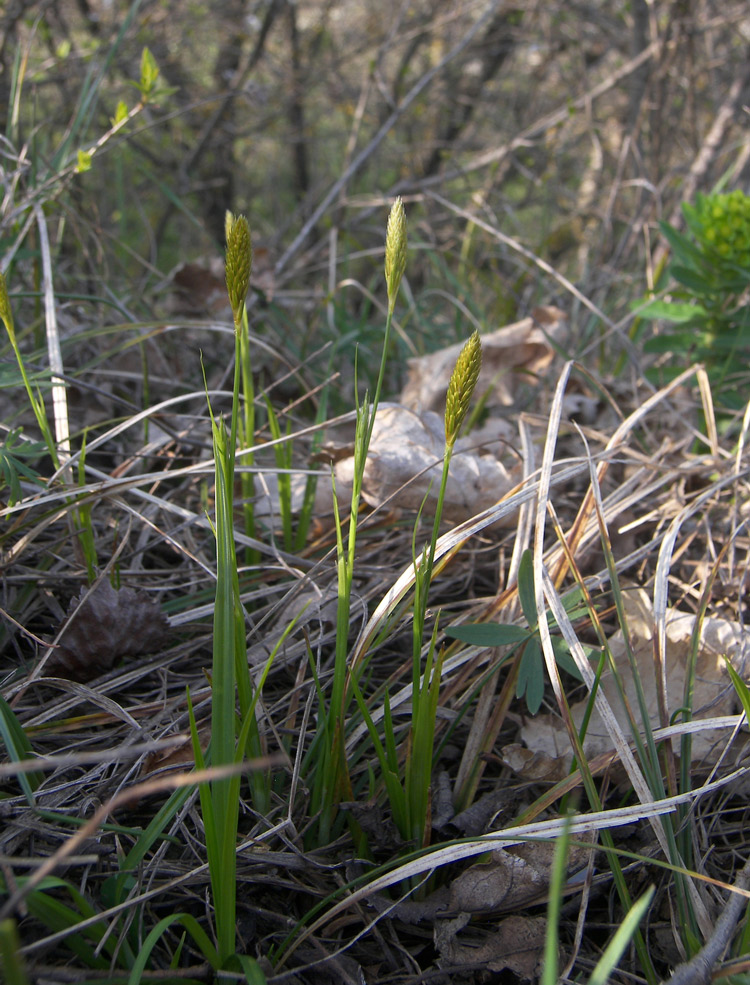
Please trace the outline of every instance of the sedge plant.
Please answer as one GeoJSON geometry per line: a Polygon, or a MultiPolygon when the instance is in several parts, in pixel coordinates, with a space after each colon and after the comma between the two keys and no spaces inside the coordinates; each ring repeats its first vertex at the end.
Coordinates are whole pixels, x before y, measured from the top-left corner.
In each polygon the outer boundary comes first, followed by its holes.
{"type": "MultiPolygon", "coordinates": [[[[255,686],[249,671],[245,637],[245,617],[240,591],[233,522],[236,453],[240,424],[241,383],[248,398],[248,327],[245,304],[253,255],[247,218],[226,213],[226,282],[235,328],[235,359],[232,404],[229,433],[223,421],[215,418],[210,408],[215,466],[215,483],[217,566],[212,665],[211,738],[208,755],[204,757],[199,740],[196,720],[188,697],[193,749],[197,768],[236,764],[247,758],[261,758],[265,750],[256,715],[259,698],[274,659],[297,621],[292,619],[274,647],[255,686]]],[[[254,960],[236,953],[236,851],[239,816],[240,775],[201,785],[200,790],[215,917],[217,968],[238,965],[249,981],[259,982],[265,979],[254,960]]],[[[270,807],[271,778],[267,770],[252,770],[248,776],[253,807],[264,815],[270,807]]],[[[244,424],[245,438],[251,423],[246,416],[244,424]]]]}
{"type": "MultiPolygon", "coordinates": [[[[241,603],[233,525],[234,482],[240,399],[242,332],[247,330],[247,320],[243,317],[250,275],[252,254],[249,227],[246,217],[228,214],[226,220],[226,283],[233,315],[235,334],[235,363],[230,428],[228,434],[223,420],[217,420],[211,412],[215,475],[217,571],[214,617],[211,720],[212,728],[208,759],[212,766],[227,765],[261,754],[262,744],[256,718],[257,691],[253,686],[246,655],[244,610],[241,603]],[[240,727],[236,723],[239,704],[240,727]]],[[[248,959],[235,955],[236,871],[236,848],[239,812],[239,775],[201,786],[200,793],[214,906],[218,964],[222,967],[234,957],[244,964],[248,959]]],[[[262,812],[267,810],[271,779],[265,774],[250,773],[250,784],[255,806],[262,812]]],[[[197,768],[203,768],[205,761],[200,745],[195,718],[189,703],[193,747],[197,768]]]]}
{"type": "Polygon", "coordinates": [[[430,795],[436,716],[443,657],[442,649],[435,651],[439,619],[435,623],[429,640],[424,666],[422,661],[428,594],[435,563],[435,554],[444,503],[451,460],[457,439],[468,412],[471,399],[479,377],[482,355],[479,335],[475,331],[461,350],[450,380],[446,399],[445,422],[445,442],[441,478],[430,540],[417,558],[414,550],[414,590],[412,632],[412,709],[405,756],[402,763],[398,753],[394,726],[387,690],[384,699],[384,744],[380,740],[357,683],[356,676],[352,680],[352,686],[375,748],[395,823],[403,839],[411,846],[422,847],[429,842],[430,795]]]}
{"type": "Polygon", "coordinates": [[[308,756],[308,762],[315,762],[315,772],[312,790],[312,809],[318,816],[317,844],[327,844],[330,840],[339,802],[351,799],[351,786],[345,750],[344,734],[347,712],[353,697],[353,690],[348,681],[347,657],[358,516],[366,461],[384,378],[392,322],[399,289],[405,271],[407,251],[407,228],[405,210],[399,197],[391,208],[387,223],[384,266],[388,305],[380,367],[372,403],[367,391],[361,404],[357,397],[353,474],[348,526],[345,531],[334,494],[337,568],[337,608],[335,653],[332,684],[327,705],[319,687],[320,709],[318,730],[308,756]]]}

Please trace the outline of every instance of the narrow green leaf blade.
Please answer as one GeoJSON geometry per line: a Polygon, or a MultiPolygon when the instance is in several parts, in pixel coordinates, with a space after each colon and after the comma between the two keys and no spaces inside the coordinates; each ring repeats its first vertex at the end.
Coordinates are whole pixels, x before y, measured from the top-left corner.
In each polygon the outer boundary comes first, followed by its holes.
{"type": "Polygon", "coordinates": [[[528,638],[529,634],[528,629],[510,624],[503,624],[487,623],[448,627],[444,630],[446,635],[472,645],[489,647],[509,645],[521,642],[528,638]]]}
{"type": "Polygon", "coordinates": [[[589,981],[589,985],[606,985],[610,981],[610,977],[626,948],[629,944],[652,899],[655,889],[651,886],[647,891],[631,908],[597,964],[589,981]]]}
{"type": "Polygon", "coordinates": [[[662,319],[681,324],[704,319],[707,315],[706,309],[702,306],[689,302],[672,302],[660,300],[655,300],[644,308],[639,309],[638,313],[640,318],[651,320],[662,319]]]}
{"type": "MultiPolygon", "coordinates": [[[[0,735],[5,745],[11,762],[18,762],[33,759],[33,751],[26,734],[8,703],[0,695],[0,735]]],[[[34,792],[39,786],[43,779],[43,773],[39,771],[25,772],[18,772],[18,781],[30,805],[34,806],[34,792]]]]}
{"type": "Polygon", "coordinates": [[[9,985],[29,985],[29,980],[26,974],[24,963],[20,951],[20,945],[15,922],[11,919],[5,919],[0,924],[0,970],[3,974],[3,980],[9,985]]]}
{"type": "Polygon", "coordinates": [[[745,682],[736,671],[729,659],[725,657],[727,671],[731,681],[740,700],[748,722],[750,722],[750,690],[745,682]]]}
{"type": "Polygon", "coordinates": [[[521,659],[517,688],[517,698],[525,693],[526,702],[529,713],[533,715],[538,712],[543,699],[545,679],[543,660],[539,643],[537,638],[531,638],[527,644],[521,659]]]}
{"type": "Polygon", "coordinates": [[[524,615],[531,629],[535,630],[538,622],[533,569],[533,556],[531,551],[527,549],[523,554],[519,565],[518,584],[518,593],[524,615]]]}

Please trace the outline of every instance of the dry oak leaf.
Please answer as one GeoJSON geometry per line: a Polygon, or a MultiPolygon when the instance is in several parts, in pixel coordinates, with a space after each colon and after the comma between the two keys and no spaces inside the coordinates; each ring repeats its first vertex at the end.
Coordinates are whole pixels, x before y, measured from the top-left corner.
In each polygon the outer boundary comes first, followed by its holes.
{"type": "MultiPolygon", "coordinates": [[[[693,699],[693,718],[698,719],[735,714],[739,702],[726,671],[725,656],[741,674],[745,648],[745,635],[739,622],[714,617],[705,617],[698,648],[693,699]]],[[[650,724],[653,729],[660,727],[657,684],[654,668],[653,645],[653,606],[648,593],[642,588],[623,592],[628,628],[639,679],[644,693],[650,724]]],[[[678,609],[670,609],[666,619],[666,687],[667,707],[669,716],[683,706],[684,681],[696,616],[678,609]]],[[[534,753],[569,763],[572,755],[568,734],[561,720],[554,715],[540,715],[527,721],[520,733],[525,746],[534,753]]],[[[628,659],[622,631],[618,630],[610,639],[609,646],[631,707],[637,716],[639,707],[635,682],[628,659]]],[[[692,761],[706,765],[715,763],[722,749],[726,731],[721,729],[706,729],[692,735],[692,761]]],[[[596,708],[588,725],[584,746],[587,757],[591,758],[611,750],[614,745],[596,708]]],[[[612,671],[608,669],[602,677],[601,686],[625,735],[629,735],[629,727],[612,671]]],[[[584,700],[570,707],[573,720],[580,729],[588,702],[584,700]]],[[[679,752],[679,736],[672,739],[674,751],[679,752]]]]}
{"type": "Polygon", "coordinates": [[[157,650],[167,638],[169,623],[157,604],[145,593],[128,588],[114,589],[107,579],[103,578],[91,592],[86,587],[69,603],[68,616],[76,614],[45,667],[48,674],[62,676],[79,681],[88,680],[109,669],[122,658],[142,655],[157,650]]]}
{"type": "MultiPolygon", "coordinates": [[[[476,390],[477,396],[487,394],[486,407],[511,406],[515,401],[515,392],[519,382],[526,382],[546,370],[556,353],[551,341],[563,346],[568,336],[568,326],[563,312],[553,306],[535,308],[530,317],[481,336],[482,352],[482,366],[476,390]]],[[[449,381],[463,344],[458,343],[434,353],[409,360],[409,376],[401,395],[401,404],[414,410],[443,412],[449,381]]]]}
{"type": "MultiPolygon", "coordinates": [[[[546,898],[548,891],[556,844],[550,842],[529,842],[502,849],[493,850],[488,861],[473,864],[450,883],[450,910],[469,913],[516,910],[546,898]]],[[[579,844],[570,847],[567,863],[568,872],[576,871],[587,864],[592,849],[579,844]]],[[[580,839],[584,843],[592,841],[593,832],[583,832],[580,839]]]]}
{"type": "Polygon", "coordinates": [[[542,917],[511,916],[501,922],[495,930],[483,937],[481,943],[461,944],[457,936],[470,919],[468,914],[463,914],[455,920],[436,920],[434,935],[436,947],[440,955],[440,964],[454,968],[464,965],[468,967],[485,966],[489,971],[498,972],[508,968],[524,981],[536,981],[545,945],[546,919],[542,917]]]}
{"type": "MultiPolygon", "coordinates": [[[[368,505],[377,508],[387,501],[391,507],[413,510],[420,509],[426,493],[433,502],[439,493],[445,442],[443,417],[431,412],[420,414],[399,405],[386,405],[377,411],[363,478],[362,495],[368,505]]],[[[450,466],[443,512],[446,520],[461,522],[499,501],[519,480],[517,463],[509,470],[492,452],[480,454],[471,449],[477,443],[471,434],[457,442],[450,466]]],[[[354,458],[350,457],[335,463],[336,493],[340,496],[351,487],[354,470],[354,458]]],[[[512,429],[503,420],[492,421],[495,432],[494,448],[499,450],[505,446],[512,429]]],[[[488,444],[488,433],[483,429],[482,444],[488,444]]],[[[513,526],[516,520],[511,516],[506,522],[513,526]]]]}
{"type": "Polygon", "coordinates": [[[501,754],[503,763],[524,779],[528,781],[541,781],[556,782],[565,778],[569,771],[562,759],[552,757],[543,752],[534,752],[519,743],[512,743],[502,747],[501,754]]]}

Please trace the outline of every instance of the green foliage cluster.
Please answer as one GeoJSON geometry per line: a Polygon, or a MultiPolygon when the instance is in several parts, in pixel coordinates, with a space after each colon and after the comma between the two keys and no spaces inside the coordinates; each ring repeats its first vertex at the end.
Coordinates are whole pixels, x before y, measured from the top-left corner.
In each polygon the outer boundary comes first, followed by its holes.
{"type": "MultiPolygon", "coordinates": [[[[509,647],[508,658],[515,658],[517,675],[516,698],[524,697],[528,711],[533,715],[539,711],[543,700],[546,677],[539,633],[535,594],[532,554],[528,549],[523,554],[519,569],[518,582],[518,592],[521,606],[528,625],[527,629],[514,623],[507,624],[487,623],[448,627],[445,634],[475,646],[509,647]]],[[[582,678],[565,639],[557,633],[551,637],[556,659],[560,667],[580,681],[582,678]]],[[[574,620],[586,615],[588,610],[578,589],[573,589],[562,600],[569,619],[574,620]]],[[[554,617],[548,612],[548,622],[551,628],[556,627],[554,617]]],[[[590,653],[592,648],[584,648],[590,653]]]]}
{"type": "Polygon", "coordinates": [[[731,284],[739,273],[750,271],[750,198],[738,188],[727,194],[697,195],[695,205],[684,204],[683,210],[691,230],[704,249],[706,257],[712,260],[714,269],[731,284]]]}
{"type": "Polygon", "coordinates": [[[738,389],[738,372],[746,375],[750,361],[750,309],[746,294],[750,281],[750,197],[737,189],[727,194],[697,195],[694,204],[684,203],[682,208],[687,227],[685,235],[665,221],[660,224],[674,256],[668,270],[674,283],[669,287],[669,298],[652,300],[639,310],[640,317],[647,320],[665,321],[674,327],[647,340],[644,346],[645,352],[666,354],[676,357],[680,364],[661,368],[654,375],[673,376],[680,372],[685,361],[694,360],[705,363],[712,382],[721,392],[727,407],[736,408],[744,403],[744,388],[738,389]]]}

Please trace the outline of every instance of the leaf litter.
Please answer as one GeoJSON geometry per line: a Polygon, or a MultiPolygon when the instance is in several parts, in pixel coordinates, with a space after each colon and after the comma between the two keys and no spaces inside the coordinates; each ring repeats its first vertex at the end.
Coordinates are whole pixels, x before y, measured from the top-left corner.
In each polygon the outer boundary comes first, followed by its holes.
{"type": "MultiPolygon", "coordinates": [[[[629,723],[619,696],[618,677],[632,709],[638,707],[636,675],[644,693],[650,727],[655,730],[661,727],[659,687],[654,668],[654,617],[652,600],[644,589],[633,586],[623,592],[629,639],[628,645],[621,627],[607,641],[613,664],[602,675],[600,684],[623,729],[627,731],[629,723]],[[629,658],[630,653],[635,662],[635,674],[629,658]]],[[[747,657],[746,633],[738,621],[707,616],[700,622],[694,674],[693,719],[699,720],[735,715],[739,709],[739,700],[726,671],[726,659],[741,673],[747,657]]],[[[666,687],[668,708],[675,710],[683,706],[686,677],[698,616],[673,607],[667,612],[666,687]]],[[[526,748],[541,762],[548,764],[550,776],[553,765],[559,765],[556,778],[561,778],[569,768],[572,757],[567,731],[558,716],[541,715],[526,720],[519,733],[526,748]]],[[[726,731],[720,728],[695,731],[692,742],[692,763],[705,769],[714,764],[722,753],[721,740],[726,731]]],[[[611,736],[595,707],[590,715],[583,744],[587,756],[594,757],[611,750],[611,736]]],[[[589,709],[588,699],[572,704],[570,712],[579,730],[589,709]]],[[[679,746],[680,736],[676,734],[671,741],[676,752],[679,746]]],[[[518,771],[523,777],[529,774],[523,765],[518,771]]]]}
{"type": "MultiPolygon", "coordinates": [[[[673,411],[666,395],[654,415],[641,417],[639,443],[631,445],[626,431],[614,446],[606,433],[581,424],[588,451],[575,428],[562,417],[549,493],[587,583],[606,609],[607,575],[597,546],[597,511],[584,512],[588,457],[601,467],[601,511],[609,527],[629,526],[631,551],[617,560],[618,572],[638,581],[624,592],[631,643],[653,726],[662,727],[653,664],[653,594],[654,556],[667,535],[669,523],[699,491],[716,490],[709,523],[693,525],[685,547],[669,568],[679,601],[666,615],[667,704],[672,713],[683,704],[684,670],[696,623],[696,573],[718,541],[733,540],[733,567],[720,563],[724,593],[731,596],[747,545],[739,516],[733,521],[726,499],[745,482],[731,457],[708,457],[693,452],[694,432],[682,408],[673,411]],[[643,446],[658,448],[658,458],[644,456],[643,446]]],[[[508,969],[524,981],[537,978],[545,923],[533,908],[544,904],[548,883],[548,846],[530,842],[524,848],[493,845],[499,811],[507,819],[540,809],[534,801],[569,769],[571,743],[554,715],[525,716],[511,703],[498,729],[498,742],[481,756],[482,772],[471,803],[460,805],[458,785],[453,788],[454,812],[443,804],[440,837],[450,838],[451,825],[477,839],[484,861],[470,845],[426,859],[421,872],[436,864],[442,885],[425,898],[394,904],[386,888],[365,894],[400,944],[421,955],[413,927],[432,922],[434,955],[419,959],[446,969],[508,969]],[[487,925],[480,917],[525,909],[531,914],[507,916],[487,925]],[[471,809],[485,803],[472,827],[471,809]]],[[[103,578],[93,593],[79,592],[69,606],[70,625],[46,668],[86,678],[124,712],[106,725],[106,743],[114,745],[131,737],[133,720],[149,735],[178,735],[185,726],[184,683],[190,681],[200,721],[205,722],[207,692],[202,672],[208,661],[200,640],[168,652],[169,625],[149,594],[126,587],[117,591],[103,578]]],[[[517,423],[542,442],[544,390],[519,371],[523,392],[535,394],[534,413],[520,419],[506,380],[490,400],[489,422],[464,437],[466,460],[476,475],[492,464],[477,499],[460,490],[450,519],[459,526],[481,510],[497,512],[503,523],[483,525],[465,542],[435,585],[435,600],[460,620],[520,621],[513,581],[502,582],[516,541],[525,547],[531,528],[522,526],[524,505],[539,484],[533,461],[507,449],[522,442],[517,423]],[[455,605],[473,592],[477,602],[455,605]]],[[[249,625],[248,637],[260,664],[293,610],[313,604],[268,682],[261,713],[271,742],[281,723],[294,722],[293,771],[304,749],[305,703],[310,690],[304,637],[319,624],[316,648],[323,662],[330,637],[329,568],[318,558],[300,567],[293,592],[270,580],[258,595],[252,624],[265,627],[257,637],[249,625]],[[288,718],[290,693],[298,695],[296,718],[288,718]]],[[[271,938],[288,929],[343,872],[330,853],[305,850],[296,832],[304,820],[304,789],[293,819],[261,819],[246,811],[239,877],[265,889],[266,906],[245,903],[254,920],[271,938]]],[[[365,499],[374,511],[386,504],[406,516],[415,512],[426,489],[441,435],[428,407],[407,407],[404,394],[398,407],[384,407],[381,447],[375,440],[365,499]]],[[[741,668],[744,641],[740,611],[737,618],[705,617],[698,640],[694,713],[724,720],[711,731],[694,733],[693,758],[696,769],[714,765],[738,706],[722,669],[725,653],[741,668]]],[[[477,679],[497,680],[497,651],[455,644],[445,660],[442,696],[442,765],[455,777],[471,716],[461,723],[460,712],[470,704],[477,679]]],[[[51,716],[41,716],[22,680],[8,692],[16,713],[30,731],[35,748],[57,751],[103,742],[86,691],[71,692],[59,711],[78,719],[78,733],[59,730],[51,716]]],[[[363,602],[382,599],[389,571],[399,570],[409,554],[410,526],[394,527],[388,539],[370,537],[362,543],[363,576],[357,589],[363,602]]],[[[167,884],[178,875],[205,885],[191,856],[163,850],[145,859],[141,886],[167,884]]],[[[80,814],[79,796],[93,780],[80,773],[72,786],[63,767],[42,782],[35,797],[59,811],[80,814]]],[[[2,805],[7,824],[0,845],[8,858],[20,858],[29,835],[18,822],[29,810],[16,795],[2,805]]],[[[338,904],[316,929],[316,955],[334,956],[350,947],[334,928],[338,904]]],[[[389,819],[363,801],[348,810],[371,815],[384,838],[373,838],[374,850],[384,859],[399,849],[388,839],[389,819]]],[[[589,724],[587,752],[593,759],[611,754],[611,737],[596,711],[589,724]]],[[[621,630],[610,619],[607,642],[627,689],[633,684],[621,630]]],[[[380,642],[376,679],[398,679],[404,655],[380,642]]],[[[131,772],[178,767],[187,755],[185,746],[171,759],[143,758],[131,772]]],[[[180,521],[193,538],[190,548],[199,558],[202,548],[195,538],[201,508],[185,506],[180,521]]],[[[354,953],[360,966],[379,967],[383,951],[364,939],[354,953]]],[[[176,816],[171,834],[189,845],[195,837],[189,808],[176,816]]],[[[97,784],[99,798],[115,792],[126,779],[115,763],[97,784]]],[[[555,369],[552,354],[535,338],[531,374],[555,369]]],[[[544,544],[544,562],[550,573],[560,569],[563,553],[554,539],[544,544]]],[[[117,819],[136,824],[146,807],[135,797],[117,819]]],[[[625,826],[626,836],[636,822],[614,808],[601,825],[625,826]]],[[[602,398],[584,384],[572,408],[589,408],[602,398]]],[[[101,834],[99,871],[110,872],[108,836],[101,834]]],[[[172,577],[167,566],[160,575],[142,575],[168,592],[172,577]]],[[[285,562],[270,555],[269,575],[289,577],[285,562]]],[[[600,685],[609,705],[619,708],[607,675],[600,685]]],[[[392,887],[403,886],[418,868],[393,876],[392,887]]],[[[425,374],[442,387],[434,364],[425,374]]],[[[583,698],[571,710],[577,724],[583,698]]],[[[24,552],[42,548],[27,542],[24,552]]]]}

